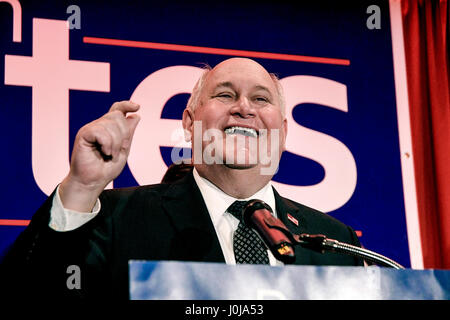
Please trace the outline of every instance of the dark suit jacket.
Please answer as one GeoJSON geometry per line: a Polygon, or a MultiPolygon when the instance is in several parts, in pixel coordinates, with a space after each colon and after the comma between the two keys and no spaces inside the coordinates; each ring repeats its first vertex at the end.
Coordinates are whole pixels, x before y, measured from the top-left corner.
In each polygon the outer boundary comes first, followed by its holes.
{"type": "MultiPolygon", "coordinates": [[[[101,212],[93,219],[76,230],[68,232],[57,232],[48,227],[52,198],[48,199],[33,217],[29,226],[19,237],[5,259],[3,265],[3,273],[12,290],[21,296],[25,293],[42,297],[48,295],[59,297],[70,296],[89,298],[128,297],[128,259],[197,261],[210,262],[225,262],[224,257],[216,234],[204,201],[191,172],[184,178],[174,183],[110,190],[105,190],[100,196],[101,212]],[[68,290],[66,283],[69,276],[66,269],[71,265],[80,266],[81,276],[81,290],[68,290]]],[[[360,244],[353,230],[330,216],[282,197],[275,190],[276,208],[279,217],[293,233],[325,234],[330,238],[355,245],[360,244]],[[287,218],[287,213],[299,221],[297,226],[287,218]]],[[[332,253],[318,253],[296,246],[296,265],[362,265],[362,261],[349,256],[332,253]]]]}

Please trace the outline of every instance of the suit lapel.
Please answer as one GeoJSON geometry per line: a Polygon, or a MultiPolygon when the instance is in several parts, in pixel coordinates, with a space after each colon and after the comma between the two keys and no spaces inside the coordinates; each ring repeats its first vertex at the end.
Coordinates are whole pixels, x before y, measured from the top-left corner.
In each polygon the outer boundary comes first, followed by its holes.
{"type": "MultiPolygon", "coordinates": [[[[175,251],[169,259],[191,261],[218,262],[225,262],[222,250],[204,200],[191,172],[182,179],[170,185],[162,197],[162,207],[169,217],[174,227],[176,234],[173,241],[173,247],[175,251]]],[[[277,191],[273,189],[275,197],[276,209],[278,217],[292,233],[297,234],[304,233],[308,233],[308,229],[307,222],[303,216],[301,210],[296,204],[289,200],[280,196],[277,191]]],[[[310,253],[296,245],[297,258],[295,264],[308,264],[310,253]]]]}
{"type": "Polygon", "coordinates": [[[213,225],[205,203],[198,187],[194,180],[192,171],[182,179],[170,185],[163,195],[162,207],[170,218],[175,229],[176,234],[174,240],[174,258],[178,258],[197,261],[224,262],[225,260],[213,225]]]}
{"type": "Polygon", "coordinates": [[[275,197],[276,209],[278,218],[282,221],[291,232],[295,234],[305,233],[307,229],[306,221],[301,214],[301,210],[293,203],[289,200],[280,196],[277,191],[273,188],[274,193],[275,197]]]}
{"type": "MultiPolygon", "coordinates": [[[[275,198],[276,202],[277,214],[280,219],[293,234],[310,233],[308,229],[308,223],[303,212],[301,211],[306,210],[288,199],[281,197],[275,189],[274,190],[275,198]]],[[[309,249],[304,248],[299,245],[295,246],[296,259],[295,264],[298,265],[307,265],[314,264],[314,260],[313,255],[317,255],[316,253],[309,249]]]]}

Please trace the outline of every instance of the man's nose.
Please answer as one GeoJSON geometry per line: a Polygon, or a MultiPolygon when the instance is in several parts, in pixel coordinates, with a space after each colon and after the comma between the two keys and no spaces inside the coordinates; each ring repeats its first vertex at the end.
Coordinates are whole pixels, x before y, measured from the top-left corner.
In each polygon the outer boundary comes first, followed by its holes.
{"type": "Polygon", "coordinates": [[[247,97],[243,97],[241,96],[236,102],[233,106],[230,111],[232,115],[241,117],[242,118],[250,118],[255,117],[256,113],[254,108],[247,97]]]}

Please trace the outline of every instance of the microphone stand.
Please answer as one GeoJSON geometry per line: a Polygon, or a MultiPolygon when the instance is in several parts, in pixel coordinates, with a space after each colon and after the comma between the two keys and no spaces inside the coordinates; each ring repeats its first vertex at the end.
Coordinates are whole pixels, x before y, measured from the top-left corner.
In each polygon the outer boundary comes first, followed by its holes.
{"type": "Polygon", "coordinates": [[[322,253],[326,251],[341,253],[362,258],[365,260],[373,262],[382,266],[398,269],[405,269],[404,267],[393,260],[375,252],[362,248],[335,240],[326,238],[326,236],[320,234],[316,235],[303,234],[295,235],[291,235],[291,241],[302,246],[322,253]]]}
{"type": "Polygon", "coordinates": [[[397,269],[405,269],[404,267],[391,259],[372,251],[332,239],[328,239],[325,235],[317,234],[318,235],[302,234],[296,235],[291,233],[287,228],[280,220],[272,218],[264,219],[266,224],[270,228],[274,228],[284,233],[292,243],[300,245],[303,247],[311,249],[318,252],[323,253],[326,251],[341,253],[362,258],[366,260],[382,266],[397,269]]]}

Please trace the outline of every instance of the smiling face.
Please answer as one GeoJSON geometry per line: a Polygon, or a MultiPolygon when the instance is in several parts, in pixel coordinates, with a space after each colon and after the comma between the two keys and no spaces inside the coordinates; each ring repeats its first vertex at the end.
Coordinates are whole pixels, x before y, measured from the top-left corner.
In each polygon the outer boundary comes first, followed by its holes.
{"type": "MultiPolygon", "coordinates": [[[[212,154],[217,159],[222,160],[224,166],[235,169],[244,169],[262,166],[259,148],[263,138],[268,150],[277,150],[277,163],[285,146],[286,129],[286,120],[281,112],[280,99],[276,84],[268,72],[260,65],[253,60],[241,58],[234,58],[223,61],[207,74],[204,85],[200,94],[199,104],[194,111],[187,107],[183,115],[183,126],[194,138],[199,127],[194,126],[194,122],[201,122],[202,150],[206,151],[211,147],[211,143],[216,144],[212,154]],[[204,133],[213,133],[214,139],[204,139],[204,133]]],[[[193,149],[198,148],[199,139],[193,139],[193,149]]]]}

